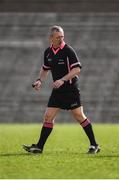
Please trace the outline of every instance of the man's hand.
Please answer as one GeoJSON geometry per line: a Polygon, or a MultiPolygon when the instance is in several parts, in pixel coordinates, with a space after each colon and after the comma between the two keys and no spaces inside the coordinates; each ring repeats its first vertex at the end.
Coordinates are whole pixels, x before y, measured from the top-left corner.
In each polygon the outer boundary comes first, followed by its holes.
{"type": "Polygon", "coordinates": [[[53,82],[53,88],[57,89],[64,84],[64,82],[61,78],[60,80],[55,80],[57,81],[53,82]]]}
{"type": "Polygon", "coordinates": [[[36,82],[32,84],[32,86],[35,90],[39,91],[37,90],[40,90],[42,82],[40,81],[42,80],[36,80],[36,82]]]}

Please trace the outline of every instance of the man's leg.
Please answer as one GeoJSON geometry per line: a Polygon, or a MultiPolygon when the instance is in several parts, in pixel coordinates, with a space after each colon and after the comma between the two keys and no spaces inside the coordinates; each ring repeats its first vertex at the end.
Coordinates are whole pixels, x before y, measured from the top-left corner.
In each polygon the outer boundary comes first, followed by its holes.
{"type": "Polygon", "coordinates": [[[46,110],[44,117],[44,122],[42,127],[40,136],[39,140],[37,144],[38,147],[43,150],[43,148],[48,137],[52,131],[53,130],[53,126],[54,120],[59,110],[59,108],[52,108],[48,107],[46,110]]]}
{"type": "Polygon", "coordinates": [[[74,117],[80,124],[83,128],[85,132],[88,137],[90,142],[90,146],[91,148],[96,147],[98,146],[97,142],[96,142],[93,130],[92,125],[90,121],[91,120],[88,120],[83,111],[83,107],[82,106],[73,110],[71,110],[72,113],[74,117]]]}
{"type": "Polygon", "coordinates": [[[46,110],[44,117],[44,121],[43,124],[41,131],[40,137],[38,142],[37,144],[33,144],[29,146],[30,145],[23,145],[23,147],[27,152],[36,153],[42,153],[43,149],[47,139],[48,139],[48,137],[52,131],[53,127],[54,120],[59,110],[59,108],[52,108],[48,107],[46,110]]]}

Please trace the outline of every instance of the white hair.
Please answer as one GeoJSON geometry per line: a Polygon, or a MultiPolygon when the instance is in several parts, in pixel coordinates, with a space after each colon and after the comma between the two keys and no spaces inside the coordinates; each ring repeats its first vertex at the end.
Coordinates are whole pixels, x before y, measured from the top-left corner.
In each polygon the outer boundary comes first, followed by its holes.
{"type": "Polygon", "coordinates": [[[57,25],[53,26],[50,28],[50,30],[49,34],[52,36],[54,32],[63,32],[64,35],[64,31],[62,27],[60,26],[55,26],[57,25]]]}

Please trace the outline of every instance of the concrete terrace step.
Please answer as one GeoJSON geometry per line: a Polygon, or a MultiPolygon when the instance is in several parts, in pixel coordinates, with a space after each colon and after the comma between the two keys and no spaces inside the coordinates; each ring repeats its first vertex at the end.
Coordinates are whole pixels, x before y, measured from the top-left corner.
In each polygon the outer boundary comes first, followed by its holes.
{"type": "MultiPolygon", "coordinates": [[[[119,70],[118,72],[119,63],[118,59],[119,55],[118,46],[119,48],[119,38],[118,34],[119,30],[119,13],[104,13],[100,14],[88,13],[76,13],[72,14],[66,13],[61,14],[53,13],[0,13],[0,95],[0,116],[2,122],[37,122],[37,120],[42,119],[43,113],[49,97],[51,89],[51,75],[49,75],[48,79],[43,85],[41,93],[37,93],[32,89],[31,84],[38,76],[39,69],[43,62],[43,50],[48,46],[47,35],[49,26],[56,24],[63,25],[66,35],[66,39],[75,49],[81,61],[83,67],[80,78],[81,95],[85,110],[88,116],[98,122],[103,120],[104,122],[113,120],[116,123],[119,116],[118,108],[119,106],[119,70]]],[[[60,123],[64,119],[68,120],[70,117],[61,113],[59,117],[60,123]]]]}
{"type": "Polygon", "coordinates": [[[74,13],[73,15],[69,14],[61,14],[57,15],[56,13],[45,13],[47,14],[39,13],[3,13],[5,14],[0,13],[0,37],[2,40],[2,36],[7,37],[21,38],[26,36],[26,39],[31,38],[35,38],[36,36],[45,35],[47,34],[47,31],[49,27],[50,26],[57,23],[63,26],[65,31],[70,35],[70,33],[75,32],[83,32],[81,31],[89,32],[87,31],[93,32],[93,36],[95,36],[94,32],[95,33],[97,33],[97,31],[104,33],[105,31],[109,33],[113,30],[117,32],[119,28],[119,24],[118,20],[119,16],[118,13],[102,14],[96,14],[94,17],[94,13],[81,13],[77,14],[74,13]]]}

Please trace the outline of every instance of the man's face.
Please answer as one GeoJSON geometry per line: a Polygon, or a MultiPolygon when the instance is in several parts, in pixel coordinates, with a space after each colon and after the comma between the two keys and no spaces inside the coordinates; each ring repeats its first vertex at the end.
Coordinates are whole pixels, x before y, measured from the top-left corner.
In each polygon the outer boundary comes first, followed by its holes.
{"type": "Polygon", "coordinates": [[[50,38],[51,42],[53,45],[53,46],[57,48],[58,47],[61,45],[64,39],[64,33],[62,32],[54,32],[52,36],[50,38]]]}

